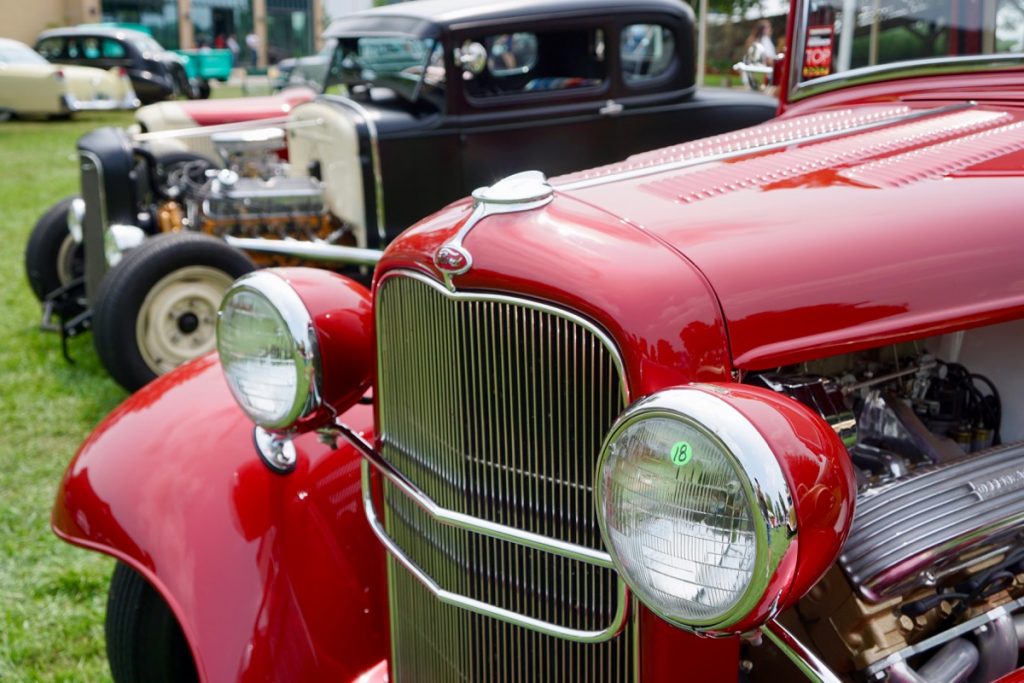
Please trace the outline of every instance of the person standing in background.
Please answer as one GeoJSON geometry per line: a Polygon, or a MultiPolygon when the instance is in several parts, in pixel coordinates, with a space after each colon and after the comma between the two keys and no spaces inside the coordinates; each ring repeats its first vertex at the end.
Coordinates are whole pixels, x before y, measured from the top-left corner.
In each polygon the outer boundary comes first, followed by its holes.
{"type": "Polygon", "coordinates": [[[260,37],[253,31],[248,34],[245,40],[249,53],[248,57],[250,65],[255,67],[258,62],[258,57],[260,45],[260,37]]]}
{"type": "Polygon", "coordinates": [[[772,27],[770,21],[766,19],[761,19],[754,26],[745,44],[744,51],[748,54],[753,46],[758,45],[763,50],[761,60],[765,65],[770,66],[774,64],[777,54],[775,46],[772,39],[772,27]]]}
{"type": "Polygon", "coordinates": [[[226,39],[226,46],[230,51],[232,55],[232,64],[238,65],[240,46],[235,36],[232,32],[226,39]]]}

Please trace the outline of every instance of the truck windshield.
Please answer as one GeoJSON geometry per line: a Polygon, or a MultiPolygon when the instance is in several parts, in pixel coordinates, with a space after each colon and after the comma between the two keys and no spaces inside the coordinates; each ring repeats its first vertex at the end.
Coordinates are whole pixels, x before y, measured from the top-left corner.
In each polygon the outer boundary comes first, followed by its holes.
{"type": "Polygon", "coordinates": [[[803,29],[805,33],[802,60],[797,80],[801,83],[874,67],[894,67],[915,62],[941,60],[953,66],[956,58],[973,57],[1024,56],[1024,0],[982,0],[978,2],[961,2],[953,0],[815,0],[804,4],[803,29]]]}
{"type": "Polygon", "coordinates": [[[406,36],[375,36],[371,37],[343,37],[338,40],[324,90],[336,85],[344,85],[350,90],[361,87],[382,87],[390,89],[403,98],[411,102],[423,99],[440,104],[443,100],[445,73],[440,42],[433,39],[424,39],[406,36]]]}

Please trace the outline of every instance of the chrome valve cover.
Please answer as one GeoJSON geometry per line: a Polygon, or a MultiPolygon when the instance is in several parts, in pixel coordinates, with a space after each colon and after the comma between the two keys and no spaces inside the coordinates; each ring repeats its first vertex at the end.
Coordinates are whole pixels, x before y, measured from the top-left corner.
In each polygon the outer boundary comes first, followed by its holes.
{"type": "Polygon", "coordinates": [[[1018,443],[991,449],[949,464],[919,469],[897,481],[868,491],[859,496],[853,527],[839,562],[851,582],[867,600],[878,601],[903,593],[914,587],[934,583],[962,568],[991,557],[995,550],[1018,544],[1024,512],[1024,444],[1018,443]]]}

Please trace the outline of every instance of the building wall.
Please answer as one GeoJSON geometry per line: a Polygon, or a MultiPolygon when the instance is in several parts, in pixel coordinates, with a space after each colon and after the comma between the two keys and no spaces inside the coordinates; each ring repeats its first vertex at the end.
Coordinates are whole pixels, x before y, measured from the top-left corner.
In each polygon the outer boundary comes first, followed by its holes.
{"type": "Polygon", "coordinates": [[[100,21],[100,0],[32,0],[31,2],[19,4],[17,12],[5,13],[0,28],[0,37],[12,38],[32,45],[38,34],[44,29],[92,21],[100,21]]]}

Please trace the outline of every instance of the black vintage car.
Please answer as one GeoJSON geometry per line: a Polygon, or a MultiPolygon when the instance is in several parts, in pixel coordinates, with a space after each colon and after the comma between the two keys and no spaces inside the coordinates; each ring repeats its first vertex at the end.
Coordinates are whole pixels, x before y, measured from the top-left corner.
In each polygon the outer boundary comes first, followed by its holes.
{"type": "MultiPolygon", "coordinates": [[[[209,162],[187,154],[201,149],[196,131],[130,134],[118,129],[98,129],[80,139],[83,197],[67,211],[79,249],[58,249],[57,243],[30,242],[26,265],[38,275],[55,255],[84,254],[84,265],[63,266],[84,275],[56,295],[36,290],[54,308],[75,314],[63,329],[75,334],[91,324],[98,352],[113,377],[132,390],[186,360],[213,348],[215,312],[226,283],[249,267],[238,250],[266,258],[296,257],[323,263],[372,265],[390,239],[420,218],[479,187],[527,168],[553,175],[612,162],[638,152],[752,125],[773,116],[776,101],[753,93],[695,89],[692,11],[680,0],[522,0],[516,3],[455,0],[423,0],[368,10],[333,22],[325,36],[336,44],[319,98],[293,108],[276,136],[252,129],[268,123],[221,127],[204,144],[219,151],[224,169],[211,171],[209,162]],[[286,145],[288,165],[278,161],[276,147],[286,145]],[[160,163],[173,158],[173,170],[160,163]]],[[[49,230],[64,216],[57,208],[41,219],[35,234],[49,230]]]]}
{"type": "Polygon", "coordinates": [[[35,49],[51,63],[97,67],[105,69],[120,67],[126,71],[141,102],[147,104],[179,96],[189,97],[194,94],[181,57],[165,49],[148,34],[128,29],[84,26],[62,28],[45,31],[37,38],[35,49]]]}

